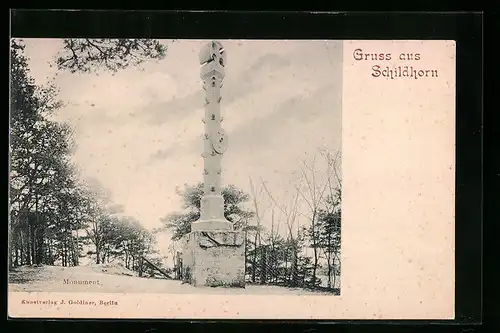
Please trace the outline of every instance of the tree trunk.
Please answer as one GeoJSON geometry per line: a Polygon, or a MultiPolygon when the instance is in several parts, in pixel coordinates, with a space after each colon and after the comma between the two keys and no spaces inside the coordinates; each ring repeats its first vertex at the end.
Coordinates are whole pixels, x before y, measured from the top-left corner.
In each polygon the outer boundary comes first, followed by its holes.
{"type": "Polygon", "coordinates": [[[297,285],[298,287],[298,251],[295,245],[292,249],[292,254],[293,258],[292,265],[292,286],[296,287],[297,285]]]}
{"type": "Polygon", "coordinates": [[[35,228],[32,224],[30,227],[30,238],[31,256],[31,265],[36,264],[36,254],[35,235],[35,228]]]}
{"type": "Polygon", "coordinates": [[[30,236],[30,228],[28,225],[26,232],[24,236],[26,250],[25,257],[25,264],[27,265],[31,265],[31,255],[30,236]]]}
{"type": "Polygon", "coordinates": [[[143,259],[142,256],[139,260],[139,265],[138,269],[139,273],[139,277],[142,277],[143,275],[143,259]]]}
{"type": "MultiPolygon", "coordinates": [[[[63,244],[62,262],[63,267],[66,267],[67,265],[67,246],[66,237],[64,237],[63,244]]],[[[64,234],[65,236],[65,231],[64,234]]]]}
{"type": "Polygon", "coordinates": [[[24,249],[23,234],[21,230],[19,230],[19,237],[20,259],[20,264],[23,265],[24,265],[25,261],[24,260],[24,249]]]}
{"type": "Polygon", "coordinates": [[[257,253],[257,238],[258,232],[256,232],[254,239],[254,250],[252,266],[252,281],[254,284],[256,279],[257,253]]]}
{"type": "Polygon", "coordinates": [[[100,249],[98,245],[96,245],[96,264],[100,264],[101,263],[100,254],[100,249]]]}
{"type": "Polygon", "coordinates": [[[332,264],[331,245],[331,236],[329,233],[328,237],[327,250],[327,255],[328,273],[328,287],[331,288],[332,286],[332,281],[331,276],[332,272],[332,268],[333,262],[332,264]]]}
{"type": "Polygon", "coordinates": [[[65,247],[64,240],[63,240],[60,246],[61,246],[61,264],[64,268],[65,264],[65,247]]]}
{"type": "Polygon", "coordinates": [[[317,239],[315,221],[316,217],[316,213],[314,213],[313,216],[312,232],[313,246],[313,251],[314,261],[313,266],[312,281],[312,285],[315,286],[316,282],[316,274],[318,263],[318,256],[317,239]]]}
{"type": "Polygon", "coordinates": [[[269,281],[272,283],[276,282],[275,281],[275,256],[274,241],[273,241],[269,255],[269,265],[268,263],[269,271],[269,281]]]}
{"type": "Polygon", "coordinates": [[[52,247],[53,247],[52,240],[49,240],[48,246],[49,258],[49,262],[52,266],[54,263],[54,259],[52,247]]]}
{"type": "Polygon", "coordinates": [[[284,257],[284,274],[283,281],[286,285],[287,284],[291,281],[290,280],[288,273],[289,272],[288,265],[288,245],[286,245],[284,257]]]}
{"type": "Polygon", "coordinates": [[[261,274],[260,279],[260,283],[262,284],[266,284],[267,280],[267,250],[266,246],[262,246],[261,248],[262,252],[261,259],[261,268],[260,272],[261,274]]]}
{"type": "Polygon", "coordinates": [[[19,265],[19,246],[17,238],[16,241],[14,249],[15,251],[15,256],[14,263],[15,267],[18,267],[19,265]]]}
{"type": "Polygon", "coordinates": [[[338,277],[337,274],[337,270],[341,275],[340,271],[341,267],[341,260],[338,252],[335,252],[334,259],[333,258],[334,276],[334,288],[336,288],[336,282],[338,277]],[[338,265],[336,263],[335,265],[335,259],[337,259],[338,265]],[[334,269],[337,267],[338,266],[338,269],[334,269]]]}
{"type": "Polygon", "coordinates": [[[317,250],[315,247],[314,252],[314,259],[313,268],[312,281],[312,285],[315,286],[316,284],[316,274],[318,263],[317,250]]]}
{"type": "Polygon", "coordinates": [[[74,266],[74,245],[71,227],[70,229],[67,236],[69,239],[68,254],[70,265],[70,266],[74,266]]]}
{"type": "Polygon", "coordinates": [[[78,266],[79,264],[80,248],[79,245],[79,234],[77,229],[76,232],[76,237],[75,254],[75,260],[74,258],[75,264],[73,265],[78,266]]]}
{"type": "Polygon", "coordinates": [[[17,247],[13,246],[13,242],[11,228],[11,221],[8,221],[8,247],[9,265],[9,269],[13,268],[14,263],[13,256],[13,250],[17,249],[15,248],[17,247]]]}
{"type": "Polygon", "coordinates": [[[329,254],[327,259],[328,263],[328,280],[327,285],[330,289],[332,286],[332,267],[330,255],[329,254]]]}
{"type": "Polygon", "coordinates": [[[35,257],[35,264],[40,264],[40,251],[39,246],[40,246],[37,241],[39,237],[37,237],[38,233],[35,232],[40,228],[40,222],[39,218],[38,201],[39,201],[38,197],[38,193],[36,193],[35,196],[35,226],[34,230],[35,234],[33,236],[33,242],[35,257]]]}
{"type": "Polygon", "coordinates": [[[245,244],[244,245],[244,281],[246,281],[247,273],[247,262],[248,244],[248,233],[247,228],[245,228],[244,235],[245,244]]]}
{"type": "Polygon", "coordinates": [[[41,228],[38,233],[37,236],[37,264],[43,264],[44,262],[44,232],[43,228],[41,228]]]}
{"type": "Polygon", "coordinates": [[[334,271],[333,276],[333,286],[330,286],[330,288],[335,288],[336,286],[336,282],[337,276],[334,271]]]}

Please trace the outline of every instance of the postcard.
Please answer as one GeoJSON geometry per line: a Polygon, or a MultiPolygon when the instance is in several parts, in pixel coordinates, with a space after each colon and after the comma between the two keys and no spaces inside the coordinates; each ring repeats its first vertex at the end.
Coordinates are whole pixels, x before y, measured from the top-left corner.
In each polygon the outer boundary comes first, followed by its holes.
{"type": "Polygon", "coordinates": [[[10,53],[10,189],[8,314],[12,318],[238,319],[454,319],[455,300],[455,41],[443,40],[207,40],[102,39],[81,38],[77,39],[12,39],[10,53]]]}

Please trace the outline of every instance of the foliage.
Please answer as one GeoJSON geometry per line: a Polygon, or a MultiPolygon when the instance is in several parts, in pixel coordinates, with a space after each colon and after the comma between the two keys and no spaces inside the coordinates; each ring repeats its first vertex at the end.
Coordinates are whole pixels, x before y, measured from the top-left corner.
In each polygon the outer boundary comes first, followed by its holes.
{"type": "Polygon", "coordinates": [[[302,229],[296,239],[288,239],[278,236],[273,239],[269,237],[264,240],[262,244],[256,244],[251,240],[247,240],[249,247],[247,251],[247,271],[252,283],[281,285],[291,287],[317,287],[320,281],[313,276],[313,265],[312,258],[300,252],[305,246],[304,241],[306,237],[306,230],[302,229]]]}
{"type": "Polygon", "coordinates": [[[96,263],[109,263],[118,260],[124,263],[125,267],[134,270],[139,271],[143,268],[140,267],[142,258],[156,253],[154,248],[155,240],[153,234],[144,228],[136,219],[129,217],[119,217],[111,215],[102,216],[96,228],[92,229],[87,229],[87,236],[95,246],[95,251],[91,251],[90,254],[95,255],[96,263]]]}
{"type": "MultiPolygon", "coordinates": [[[[161,219],[166,228],[172,230],[172,240],[176,241],[180,239],[191,231],[191,223],[199,219],[201,208],[201,201],[203,194],[203,182],[195,185],[185,185],[183,189],[177,189],[176,192],[182,199],[184,212],[175,212],[166,216],[161,219]]],[[[250,196],[240,189],[233,185],[222,188],[222,195],[224,199],[224,214],[226,219],[234,224],[236,230],[243,228],[247,220],[253,217],[254,213],[241,207],[241,205],[249,200],[250,196]]]]}
{"type": "Polygon", "coordinates": [[[335,285],[337,276],[340,276],[340,261],[341,239],[341,189],[336,189],[334,196],[328,196],[326,201],[328,205],[326,209],[321,209],[318,214],[317,229],[317,246],[323,251],[327,264],[327,271],[326,273],[328,278],[327,285],[330,286],[335,285]]]}
{"type": "Polygon", "coordinates": [[[102,68],[113,72],[133,66],[137,66],[150,59],[164,59],[167,47],[157,40],[151,39],[87,39],[63,39],[64,47],[58,55],[56,61],[58,69],[67,70],[73,73],[82,73],[95,71],[102,68]]]}
{"type": "MultiPolygon", "coordinates": [[[[246,272],[251,283],[274,284],[295,287],[312,288],[316,289],[321,288],[336,292],[337,280],[340,275],[341,217],[341,180],[337,169],[339,154],[333,155],[326,151],[321,151],[326,163],[326,180],[321,181],[313,162],[311,166],[305,163],[301,166],[302,186],[295,186],[296,192],[294,199],[291,204],[287,205],[280,204],[269,191],[262,180],[262,186],[272,204],[271,230],[267,231],[262,226],[260,222],[261,216],[257,214],[258,230],[253,231],[251,238],[247,236],[246,247],[246,272]],[[288,234],[284,236],[274,232],[274,209],[278,209],[285,218],[288,234]],[[306,208],[305,212],[298,211],[298,201],[299,197],[306,208]],[[296,220],[299,215],[306,224],[296,224],[296,220]],[[298,226],[296,231],[294,225],[298,226]]],[[[257,208],[257,195],[251,182],[253,200],[257,208]]]]}
{"type": "MultiPolygon", "coordinates": [[[[246,220],[241,229],[245,232],[245,255],[247,279],[250,283],[263,284],[270,284],[291,287],[322,289],[337,293],[337,280],[340,275],[341,198],[341,187],[328,189],[329,194],[316,198],[314,214],[314,224],[296,226],[296,233],[294,225],[297,214],[297,205],[300,192],[295,196],[290,207],[280,205],[269,193],[263,182],[262,191],[268,193],[273,203],[270,207],[277,208],[285,217],[288,234],[284,235],[279,233],[273,209],[271,216],[271,229],[265,228],[261,222],[267,209],[260,209],[257,200],[257,192],[251,183],[252,193],[251,197],[229,185],[225,198],[228,203],[226,207],[226,215],[232,210],[227,208],[233,205],[239,207],[238,203],[253,199],[257,213],[247,212],[241,220],[246,220]],[[313,255],[308,254],[308,250],[314,250],[313,255]],[[255,219],[256,224],[249,223],[255,219]]],[[[185,186],[183,190],[178,190],[178,194],[182,197],[184,212],[171,214],[163,219],[165,226],[174,230],[173,240],[177,240],[190,231],[191,222],[195,221],[199,218],[201,197],[203,193],[203,183],[195,186],[185,186]]],[[[178,269],[178,263],[174,262],[174,270],[178,269]]],[[[310,218],[306,215],[306,221],[310,218]]],[[[182,278],[177,274],[177,278],[182,278]]]]}
{"type": "Polygon", "coordinates": [[[74,166],[69,161],[73,146],[71,129],[65,125],[49,120],[50,113],[61,106],[56,90],[53,86],[41,87],[36,85],[34,80],[30,75],[23,44],[16,40],[11,40],[10,145],[10,195],[9,199],[10,217],[9,229],[10,253],[9,259],[10,265],[52,263],[59,259],[66,265],[77,263],[78,255],[76,251],[79,245],[72,232],[81,225],[82,221],[73,208],[78,204],[80,194],[76,188],[77,180],[74,166]]]}
{"type": "Polygon", "coordinates": [[[131,269],[140,270],[139,257],[155,254],[154,245],[154,237],[135,220],[116,216],[120,211],[120,207],[113,204],[106,191],[92,183],[84,183],[79,179],[77,170],[71,161],[74,145],[71,128],[66,124],[53,121],[49,116],[63,104],[57,99],[57,90],[51,85],[38,87],[30,74],[22,42],[18,40],[11,40],[10,116],[10,169],[9,208],[10,212],[9,231],[9,267],[38,264],[73,266],[79,265],[79,260],[84,254],[84,247],[94,246],[90,252],[95,256],[96,263],[102,263],[119,258],[131,269]]]}

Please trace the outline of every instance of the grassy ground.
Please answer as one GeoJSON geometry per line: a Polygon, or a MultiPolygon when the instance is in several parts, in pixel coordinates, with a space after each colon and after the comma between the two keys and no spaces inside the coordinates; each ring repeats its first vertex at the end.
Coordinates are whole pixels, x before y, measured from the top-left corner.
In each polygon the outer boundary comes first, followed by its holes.
{"type": "Polygon", "coordinates": [[[248,285],[245,289],[237,288],[224,288],[194,287],[176,280],[142,278],[135,276],[130,276],[126,269],[107,268],[102,266],[94,265],[90,266],[67,267],[51,266],[26,266],[13,269],[9,272],[9,292],[78,292],[101,293],[158,293],[181,294],[225,294],[296,295],[332,295],[331,293],[281,287],[277,286],[270,286],[248,285]],[[97,283],[88,285],[74,284],[64,284],[65,279],[73,281],[80,280],[97,281],[97,283]]]}

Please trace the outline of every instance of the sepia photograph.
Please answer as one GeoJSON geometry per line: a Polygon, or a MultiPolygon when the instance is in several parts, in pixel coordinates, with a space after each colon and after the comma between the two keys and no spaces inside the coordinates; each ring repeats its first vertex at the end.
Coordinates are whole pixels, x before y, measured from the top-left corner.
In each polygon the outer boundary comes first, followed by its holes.
{"type": "MultiPolygon", "coordinates": [[[[343,40],[273,40],[59,39],[26,39],[10,40],[9,270],[8,293],[189,294],[282,295],[342,296],[342,136],[343,40]]],[[[87,302],[78,298],[70,302],[87,302]]]]}

